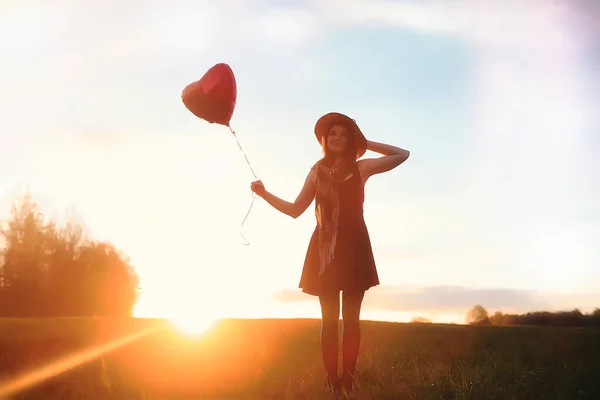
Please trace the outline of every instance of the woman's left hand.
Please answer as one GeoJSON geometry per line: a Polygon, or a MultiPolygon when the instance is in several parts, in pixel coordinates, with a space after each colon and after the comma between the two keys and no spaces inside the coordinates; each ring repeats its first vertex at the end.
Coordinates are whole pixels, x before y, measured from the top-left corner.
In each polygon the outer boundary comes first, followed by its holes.
{"type": "Polygon", "coordinates": [[[265,187],[261,180],[258,180],[251,183],[251,190],[258,195],[262,197],[266,191],[265,187]]]}

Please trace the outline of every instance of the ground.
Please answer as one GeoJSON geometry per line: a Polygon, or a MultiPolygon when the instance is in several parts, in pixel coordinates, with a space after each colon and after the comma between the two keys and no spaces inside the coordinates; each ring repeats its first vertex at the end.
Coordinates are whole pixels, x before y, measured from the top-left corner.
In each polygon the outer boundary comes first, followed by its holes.
{"type": "MultiPolygon", "coordinates": [[[[184,399],[189,398],[292,399],[325,399],[333,397],[325,392],[319,345],[319,321],[307,319],[293,320],[220,320],[204,334],[196,337],[182,334],[166,321],[137,319],[68,319],[0,319],[0,398],[21,399],[184,399]],[[60,372],[89,359],[93,360],[64,372],[60,372]]],[[[358,363],[356,399],[599,399],[600,392],[600,330],[586,328],[509,327],[387,323],[363,321],[361,355],[358,363]]]]}

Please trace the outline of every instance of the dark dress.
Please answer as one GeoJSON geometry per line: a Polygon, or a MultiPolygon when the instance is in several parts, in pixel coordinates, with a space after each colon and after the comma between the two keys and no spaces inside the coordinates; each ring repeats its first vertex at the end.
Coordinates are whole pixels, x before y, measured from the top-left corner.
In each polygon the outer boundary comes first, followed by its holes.
{"type": "Polygon", "coordinates": [[[319,232],[319,226],[317,225],[311,237],[306,255],[299,285],[304,293],[317,296],[326,292],[337,291],[363,291],[379,284],[379,280],[369,235],[363,215],[364,189],[359,171],[356,169],[352,177],[346,180],[336,183],[339,191],[340,205],[337,239],[333,260],[331,264],[327,266],[323,275],[319,275],[320,264],[318,244],[319,232]]]}

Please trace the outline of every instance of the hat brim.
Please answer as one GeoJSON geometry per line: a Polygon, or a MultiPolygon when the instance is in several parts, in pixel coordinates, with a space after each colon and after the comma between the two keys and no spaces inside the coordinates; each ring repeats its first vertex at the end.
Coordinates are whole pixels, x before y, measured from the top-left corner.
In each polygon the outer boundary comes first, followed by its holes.
{"type": "Polygon", "coordinates": [[[357,146],[357,153],[356,158],[358,159],[366,153],[367,147],[367,141],[364,135],[358,126],[355,120],[343,114],[336,112],[331,112],[319,118],[315,125],[314,132],[317,139],[321,144],[322,140],[322,137],[326,136],[328,131],[332,125],[338,122],[352,127],[354,132],[357,146]]]}

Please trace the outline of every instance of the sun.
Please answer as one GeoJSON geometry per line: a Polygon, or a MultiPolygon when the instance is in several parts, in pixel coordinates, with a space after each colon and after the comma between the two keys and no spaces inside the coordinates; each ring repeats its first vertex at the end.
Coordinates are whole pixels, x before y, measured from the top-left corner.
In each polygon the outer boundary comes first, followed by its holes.
{"type": "Polygon", "coordinates": [[[211,327],[216,320],[217,319],[211,318],[204,318],[196,316],[183,316],[179,317],[169,318],[170,323],[181,332],[189,336],[199,336],[207,332],[211,327]]]}

